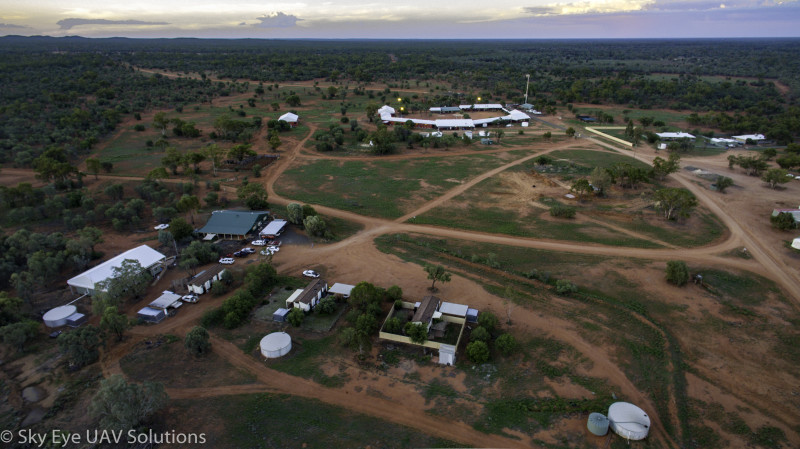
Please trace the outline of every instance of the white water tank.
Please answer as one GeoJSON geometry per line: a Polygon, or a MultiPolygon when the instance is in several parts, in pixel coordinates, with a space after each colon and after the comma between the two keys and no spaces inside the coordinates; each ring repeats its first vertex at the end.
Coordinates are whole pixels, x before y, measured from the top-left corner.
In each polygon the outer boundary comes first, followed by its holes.
{"type": "Polygon", "coordinates": [[[286,354],[290,351],[292,346],[291,337],[286,332],[275,332],[263,337],[260,343],[261,354],[267,358],[277,358],[286,354]]]}
{"type": "Polygon", "coordinates": [[[647,437],[651,423],[648,415],[641,409],[635,405],[624,402],[616,402],[609,407],[608,418],[610,427],[614,432],[623,437],[630,440],[641,440],[647,437]]]}
{"type": "Polygon", "coordinates": [[[43,315],[43,319],[46,326],[51,328],[60,327],[66,325],[68,317],[76,313],[77,309],[74,305],[66,305],[52,309],[43,315]]]}

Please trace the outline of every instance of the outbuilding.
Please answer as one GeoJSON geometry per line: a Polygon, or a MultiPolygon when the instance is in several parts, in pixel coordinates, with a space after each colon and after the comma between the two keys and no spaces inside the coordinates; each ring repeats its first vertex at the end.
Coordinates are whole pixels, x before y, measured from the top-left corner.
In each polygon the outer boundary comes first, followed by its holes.
{"type": "Polygon", "coordinates": [[[146,322],[155,323],[160,323],[166,316],[166,311],[159,309],[155,309],[148,307],[144,307],[137,312],[137,318],[138,318],[146,322]]]}
{"type": "Polygon", "coordinates": [[[155,309],[167,310],[169,308],[177,308],[182,306],[181,295],[179,295],[170,291],[163,291],[161,297],[160,295],[157,299],[150,303],[148,307],[155,309]]]}
{"type": "Polygon", "coordinates": [[[800,250],[800,237],[793,239],[791,246],[791,247],[795,249],[800,250]]]}
{"type": "Polygon", "coordinates": [[[660,133],[656,133],[660,140],[671,141],[685,139],[693,141],[697,138],[693,135],[688,133],[682,132],[664,132],[660,133]]]}
{"type": "Polygon", "coordinates": [[[71,290],[81,294],[93,295],[98,291],[102,292],[106,291],[104,283],[114,277],[114,269],[119,269],[125,260],[132,260],[138,262],[143,269],[147,270],[154,276],[165,268],[166,256],[146,245],[141,245],[116,256],[68,280],[67,283],[71,290]]]}
{"type": "Polygon", "coordinates": [[[265,226],[259,233],[260,237],[269,239],[273,239],[281,235],[288,223],[286,220],[280,219],[274,219],[265,226]]]}
{"type": "Polygon", "coordinates": [[[287,112],[279,117],[278,121],[284,121],[288,123],[291,127],[296,127],[298,124],[299,116],[296,114],[289,112],[287,112]]]}
{"type": "Polygon", "coordinates": [[[277,358],[287,354],[291,350],[292,346],[291,337],[286,332],[275,332],[265,336],[260,342],[260,349],[263,356],[267,358],[277,358]]]}
{"type": "Polygon", "coordinates": [[[349,298],[351,292],[355,286],[353,285],[338,283],[336,283],[327,291],[331,294],[341,295],[340,296],[345,299],[349,298]]]}
{"type": "Polygon", "coordinates": [[[87,315],[77,312],[69,316],[66,320],[66,325],[75,328],[79,327],[87,321],[87,315]]]}
{"type": "Polygon", "coordinates": [[[278,322],[286,322],[289,311],[289,309],[285,308],[278,308],[273,314],[273,321],[278,322]]]}

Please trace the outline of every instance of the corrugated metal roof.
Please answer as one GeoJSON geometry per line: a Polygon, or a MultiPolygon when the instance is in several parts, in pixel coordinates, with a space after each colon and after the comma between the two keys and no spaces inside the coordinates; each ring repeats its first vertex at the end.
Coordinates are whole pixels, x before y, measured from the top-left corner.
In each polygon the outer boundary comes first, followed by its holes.
{"type": "Polygon", "coordinates": [[[164,259],[166,256],[146,245],[142,245],[131,249],[68,280],[68,285],[78,288],[95,289],[96,284],[113,277],[113,271],[115,267],[120,268],[124,260],[128,259],[137,261],[143,268],[147,268],[164,259]]]}
{"type": "Polygon", "coordinates": [[[268,217],[269,211],[236,211],[224,210],[222,211],[214,211],[205,226],[199,232],[205,234],[218,234],[245,235],[252,232],[263,224],[268,217]]]}

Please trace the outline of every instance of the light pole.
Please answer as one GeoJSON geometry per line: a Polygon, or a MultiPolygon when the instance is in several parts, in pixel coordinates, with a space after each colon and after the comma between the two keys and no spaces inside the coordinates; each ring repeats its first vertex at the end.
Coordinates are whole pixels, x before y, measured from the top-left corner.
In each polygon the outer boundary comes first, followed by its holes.
{"type": "Polygon", "coordinates": [[[528,90],[529,84],[530,74],[526,74],[526,86],[525,99],[524,103],[528,104],[528,90]]]}

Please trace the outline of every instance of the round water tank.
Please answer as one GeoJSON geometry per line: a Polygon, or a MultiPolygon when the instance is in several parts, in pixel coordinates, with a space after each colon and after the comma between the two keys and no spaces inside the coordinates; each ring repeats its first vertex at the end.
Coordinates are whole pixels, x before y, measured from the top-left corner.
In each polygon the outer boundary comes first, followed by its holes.
{"type": "Polygon", "coordinates": [[[590,432],[595,435],[599,436],[603,436],[607,434],[609,426],[609,422],[608,418],[604,415],[600,413],[592,412],[589,416],[587,423],[587,427],[590,432]]]}
{"type": "Polygon", "coordinates": [[[63,326],[65,325],[68,317],[76,312],[77,308],[72,305],[66,305],[52,309],[43,315],[43,319],[46,326],[51,328],[63,326]]]}
{"type": "Polygon", "coordinates": [[[284,332],[277,332],[266,335],[260,342],[261,354],[267,358],[275,358],[280,357],[288,353],[291,349],[292,345],[290,335],[284,332]]]}
{"type": "Polygon", "coordinates": [[[624,402],[618,402],[613,404],[609,407],[608,418],[610,427],[614,432],[623,437],[630,440],[639,440],[643,439],[648,435],[650,424],[650,418],[642,409],[632,404],[624,402]]]}

